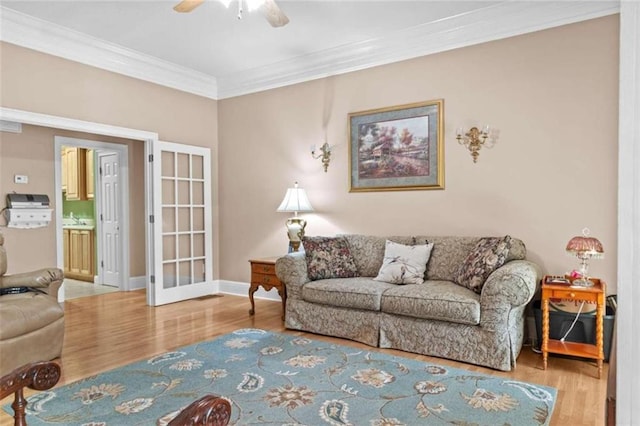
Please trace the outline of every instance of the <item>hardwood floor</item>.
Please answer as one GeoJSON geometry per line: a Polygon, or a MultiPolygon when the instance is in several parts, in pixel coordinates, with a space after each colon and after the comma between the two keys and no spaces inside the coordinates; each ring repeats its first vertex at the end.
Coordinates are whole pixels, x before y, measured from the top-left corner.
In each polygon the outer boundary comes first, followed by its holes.
{"type": "MultiPolygon", "coordinates": [[[[551,386],[559,390],[551,425],[604,425],[607,376],[608,366],[606,362],[602,380],[598,380],[596,364],[586,361],[550,356],[548,370],[542,370],[542,358],[528,347],[523,348],[515,370],[507,373],[442,359],[429,357],[393,350],[381,350],[354,342],[284,329],[281,319],[281,303],[276,301],[256,300],[256,312],[253,317],[248,314],[250,304],[248,298],[228,295],[206,297],[154,308],[146,306],[144,291],[120,292],[86,297],[65,302],[66,332],[63,353],[61,358],[62,376],[58,386],[192,343],[213,338],[240,328],[255,328],[306,336],[316,339],[369,349],[503,377],[551,386]]],[[[12,418],[3,411],[0,415],[0,426],[12,425],[12,418]]],[[[11,399],[4,399],[2,405],[10,403],[11,399]]]]}

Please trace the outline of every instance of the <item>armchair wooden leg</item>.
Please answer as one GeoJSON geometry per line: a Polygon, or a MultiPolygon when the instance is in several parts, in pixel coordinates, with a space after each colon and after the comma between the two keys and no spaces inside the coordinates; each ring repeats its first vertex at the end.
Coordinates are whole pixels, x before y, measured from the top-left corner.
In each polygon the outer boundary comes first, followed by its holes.
{"type": "Polygon", "coordinates": [[[24,397],[23,390],[25,386],[35,390],[46,390],[52,388],[60,380],[61,370],[59,365],[50,361],[33,363],[21,367],[0,378],[0,400],[14,393],[14,401],[11,405],[14,411],[14,425],[21,426],[26,426],[25,413],[27,402],[24,397]]]}
{"type": "Polygon", "coordinates": [[[23,394],[23,388],[16,391],[13,403],[11,405],[14,411],[14,426],[27,426],[25,415],[26,406],[27,404],[23,394]]]}
{"type": "Polygon", "coordinates": [[[212,395],[206,395],[192,403],[180,412],[167,426],[225,426],[229,423],[231,414],[231,406],[229,402],[223,398],[212,395]]]}

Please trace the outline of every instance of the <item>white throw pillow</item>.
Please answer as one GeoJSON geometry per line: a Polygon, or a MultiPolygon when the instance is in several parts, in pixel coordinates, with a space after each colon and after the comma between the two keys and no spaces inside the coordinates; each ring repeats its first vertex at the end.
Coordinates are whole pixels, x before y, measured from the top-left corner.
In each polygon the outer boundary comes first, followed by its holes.
{"type": "Polygon", "coordinates": [[[424,280],[424,275],[429,258],[433,247],[433,243],[429,243],[425,245],[404,245],[387,240],[385,244],[385,252],[383,262],[378,274],[373,280],[397,284],[421,284],[424,280]]]}

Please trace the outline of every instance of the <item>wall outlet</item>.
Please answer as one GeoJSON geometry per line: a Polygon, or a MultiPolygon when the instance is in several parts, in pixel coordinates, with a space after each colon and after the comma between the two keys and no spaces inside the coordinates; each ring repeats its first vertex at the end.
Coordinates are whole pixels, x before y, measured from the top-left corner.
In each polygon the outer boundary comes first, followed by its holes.
{"type": "Polygon", "coordinates": [[[14,178],[14,183],[19,184],[27,184],[28,182],[28,176],[26,175],[15,175],[14,178]]]}

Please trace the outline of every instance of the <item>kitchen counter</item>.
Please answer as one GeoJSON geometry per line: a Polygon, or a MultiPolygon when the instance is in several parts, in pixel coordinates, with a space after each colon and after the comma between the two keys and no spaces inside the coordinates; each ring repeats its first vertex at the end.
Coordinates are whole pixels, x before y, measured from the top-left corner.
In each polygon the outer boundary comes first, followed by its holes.
{"type": "Polygon", "coordinates": [[[69,229],[88,230],[94,230],[96,226],[92,225],[79,225],[75,224],[71,225],[64,225],[63,223],[63,229],[69,229]]]}
{"type": "Polygon", "coordinates": [[[95,223],[93,219],[78,219],[79,223],[74,219],[72,218],[62,218],[62,228],[65,229],[89,230],[95,230],[95,223]]]}

